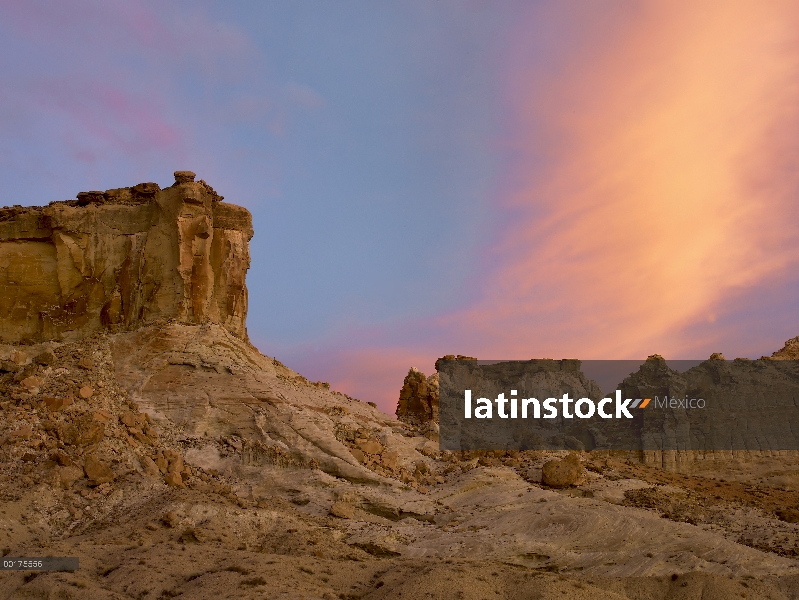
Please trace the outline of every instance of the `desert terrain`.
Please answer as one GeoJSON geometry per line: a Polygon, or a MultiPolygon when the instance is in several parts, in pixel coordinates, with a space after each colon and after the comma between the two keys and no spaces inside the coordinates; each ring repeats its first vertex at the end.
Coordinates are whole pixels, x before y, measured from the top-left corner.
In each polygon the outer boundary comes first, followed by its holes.
{"type": "MultiPolygon", "coordinates": [[[[796,452],[703,453],[664,461],[629,452],[543,451],[441,452],[436,419],[436,377],[412,369],[398,393],[398,418],[295,372],[251,346],[246,334],[248,242],[253,233],[245,210],[228,204],[192,173],[178,171],[175,184],[164,190],[150,184],[80,195],[77,200],[37,209],[8,208],[0,212],[0,276],[3,282],[0,358],[0,553],[5,557],[78,556],[80,570],[67,572],[0,571],[0,598],[267,598],[308,599],[451,598],[455,599],[634,598],[799,598],[799,457],[796,452]]],[[[780,352],[789,356],[798,343],[792,338],[780,352]]]]}

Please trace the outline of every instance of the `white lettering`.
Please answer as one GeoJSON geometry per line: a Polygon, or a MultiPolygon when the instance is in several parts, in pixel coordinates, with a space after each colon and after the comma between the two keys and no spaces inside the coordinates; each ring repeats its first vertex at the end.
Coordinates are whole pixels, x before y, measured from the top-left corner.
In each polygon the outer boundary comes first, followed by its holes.
{"type": "MultiPolygon", "coordinates": [[[[614,418],[614,414],[605,409],[614,402],[613,397],[607,397],[596,403],[588,398],[572,399],[566,392],[561,399],[548,398],[542,403],[536,398],[521,398],[521,418],[528,419],[528,405],[533,404],[532,418],[538,419],[542,417],[542,404],[544,411],[543,418],[553,419],[558,417],[557,403],[562,404],[563,418],[572,418],[591,419],[595,414],[604,419],[614,418]]],[[[519,406],[518,390],[511,390],[509,399],[501,392],[494,401],[484,398],[478,398],[473,412],[472,399],[472,390],[464,390],[464,418],[469,419],[473,417],[483,419],[491,419],[493,415],[493,403],[496,402],[498,417],[504,419],[518,419],[519,406]]],[[[674,398],[653,396],[654,405],[659,408],[671,408],[692,409],[705,408],[707,402],[701,398],[674,398]]],[[[619,419],[623,418],[632,419],[631,408],[641,402],[633,403],[632,399],[622,399],[621,390],[615,390],[615,418],[619,419]]]]}
{"type": "Polygon", "coordinates": [[[622,418],[622,414],[624,414],[626,418],[632,419],[633,417],[627,409],[627,405],[628,406],[632,400],[627,398],[623,403],[621,397],[621,392],[618,390],[616,390],[616,419],[622,418]]]}
{"type": "Polygon", "coordinates": [[[584,419],[590,418],[594,415],[595,409],[594,402],[587,398],[582,398],[577,400],[575,404],[575,413],[577,417],[584,419]],[[583,404],[587,405],[588,409],[586,412],[582,412],[580,408],[583,404]]]}
{"type": "Polygon", "coordinates": [[[474,412],[476,418],[492,418],[492,402],[485,398],[478,398],[477,401],[478,405],[474,412]]]}
{"type": "Polygon", "coordinates": [[[604,406],[613,402],[612,398],[605,398],[598,403],[598,412],[599,416],[606,419],[613,418],[613,415],[605,412],[604,406]]]}
{"type": "Polygon", "coordinates": [[[496,399],[498,409],[497,412],[500,418],[507,419],[508,415],[505,409],[505,404],[509,401],[505,398],[504,393],[500,393],[496,399]]]}
{"type": "Polygon", "coordinates": [[[561,400],[563,407],[563,414],[564,418],[568,418],[569,419],[573,418],[573,414],[569,413],[569,404],[575,400],[569,398],[568,394],[564,394],[561,400]]]}
{"type": "Polygon", "coordinates": [[[539,401],[535,398],[531,398],[527,399],[522,399],[522,418],[527,418],[528,414],[528,404],[532,403],[534,406],[534,410],[533,414],[534,418],[541,418],[540,409],[540,405],[539,401]]]}
{"type": "Polygon", "coordinates": [[[555,418],[557,415],[557,409],[552,405],[557,404],[558,400],[554,398],[548,398],[543,403],[546,413],[543,418],[555,418]]]}

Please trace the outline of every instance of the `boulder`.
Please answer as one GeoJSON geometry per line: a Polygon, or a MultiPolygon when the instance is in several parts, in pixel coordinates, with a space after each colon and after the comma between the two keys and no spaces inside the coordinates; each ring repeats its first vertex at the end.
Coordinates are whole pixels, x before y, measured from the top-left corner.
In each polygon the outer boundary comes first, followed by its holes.
{"type": "Polygon", "coordinates": [[[88,480],[89,485],[96,486],[105,483],[111,483],[114,479],[114,475],[109,465],[93,455],[86,456],[84,464],[84,471],[88,480]]]}
{"type": "Polygon", "coordinates": [[[128,427],[136,427],[137,425],[136,415],[131,411],[125,411],[120,417],[121,422],[128,427]]]}
{"type": "Polygon", "coordinates": [[[20,370],[20,367],[14,362],[10,360],[0,360],[0,373],[15,373],[20,370]]]}
{"type": "Polygon", "coordinates": [[[105,425],[93,419],[91,415],[84,415],[74,420],[72,423],[60,423],[57,428],[58,437],[64,443],[68,445],[79,446],[90,446],[99,443],[103,438],[105,431],[105,425]]]}
{"type": "Polygon", "coordinates": [[[55,412],[67,407],[74,403],[71,397],[62,398],[54,397],[45,397],[42,401],[46,408],[51,411],[55,412]]]}
{"type": "Polygon", "coordinates": [[[71,466],[74,464],[68,454],[61,450],[57,450],[51,454],[50,459],[55,462],[62,466],[71,466]]]}
{"type": "Polygon", "coordinates": [[[168,460],[163,456],[159,455],[154,459],[154,463],[159,470],[160,473],[165,474],[168,472],[168,460]]]}
{"type": "Polygon", "coordinates": [[[580,479],[583,473],[583,469],[577,454],[571,454],[561,460],[556,459],[548,461],[543,465],[542,472],[542,483],[550,487],[557,488],[567,487],[576,484],[580,479]]]}
{"type": "Polygon", "coordinates": [[[140,456],[139,460],[145,475],[152,478],[156,478],[160,477],[161,473],[158,467],[155,463],[150,457],[146,456],[140,456]]]}
{"type": "Polygon", "coordinates": [[[38,390],[38,389],[42,382],[40,378],[34,376],[30,376],[22,380],[20,383],[26,390],[31,391],[38,390]]]}
{"type": "Polygon", "coordinates": [[[92,413],[93,420],[100,422],[104,424],[110,422],[113,417],[111,413],[103,409],[96,411],[92,413]]]}
{"type": "Polygon", "coordinates": [[[57,469],[57,482],[62,488],[67,489],[71,487],[76,482],[84,477],[84,470],[72,465],[68,466],[62,466],[57,469]]]}
{"type": "Polygon", "coordinates": [[[32,428],[28,425],[23,424],[18,428],[10,432],[9,437],[10,441],[15,442],[21,440],[25,440],[29,439],[32,435],[32,428]]]}
{"type": "Polygon", "coordinates": [[[33,358],[33,362],[40,365],[46,366],[52,364],[56,359],[55,354],[50,350],[45,350],[33,358]]]}
{"type": "Polygon", "coordinates": [[[375,440],[367,440],[367,441],[360,443],[359,447],[362,452],[368,455],[376,455],[382,453],[383,447],[380,443],[375,440]]]}
{"type": "Polygon", "coordinates": [[[178,452],[168,449],[164,451],[163,455],[167,462],[167,472],[172,473],[179,473],[183,471],[184,465],[182,456],[178,452]]]}

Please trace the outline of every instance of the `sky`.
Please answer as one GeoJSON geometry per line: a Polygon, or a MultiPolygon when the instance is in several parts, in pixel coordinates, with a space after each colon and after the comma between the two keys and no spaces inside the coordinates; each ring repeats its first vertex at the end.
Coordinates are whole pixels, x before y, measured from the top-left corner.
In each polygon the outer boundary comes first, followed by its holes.
{"type": "Polygon", "coordinates": [[[728,358],[768,355],[799,332],[799,8],[795,1],[624,0],[576,1],[324,1],[161,2],[0,0],[0,182],[5,204],[38,205],[87,192],[153,181],[168,187],[174,170],[193,170],[230,201],[253,213],[255,234],[250,247],[248,336],[261,351],[307,376],[393,413],[404,376],[412,365],[431,375],[437,357],[458,353],[489,360],[542,358],[639,359],[656,352],[670,359],[699,359],[720,351],[728,358]]]}

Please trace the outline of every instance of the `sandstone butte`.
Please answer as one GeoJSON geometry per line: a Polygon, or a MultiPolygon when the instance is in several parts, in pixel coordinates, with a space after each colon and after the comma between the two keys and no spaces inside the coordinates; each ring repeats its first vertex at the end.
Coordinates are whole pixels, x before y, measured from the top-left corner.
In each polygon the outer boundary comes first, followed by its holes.
{"type": "MultiPolygon", "coordinates": [[[[77,556],[81,563],[78,572],[0,571],[0,598],[465,598],[793,598],[799,596],[799,466],[794,453],[695,454],[675,460],[612,452],[441,452],[438,447],[438,379],[412,369],[399,395],[398,420],[373,406],[309,380],[252,347],[246,334],[248,243],[253,233],[249,212],[226,202],[190,172],[177,172],[175,184],[163,190],[153,183],[78,195],[77,199],[37,208],[6,207],[0,213],[0,552],[9,557],[77,556]]],[[[794,338],[780,353],[796,358],[799,342],[794,338]]]]}
{"type": "Polygon", "coordinates": [[[245,208],[226,203],[205,181],[195,182],[194,172],[175,172],[175,183],[162,191],[156,183],[143,183],[132,187],[78,194],[77,200],[51,203],[41,208],[10,207],[0,212],[0,342],[39,342],[49,340],[76,340],[103,328],[115,331],[131,329],[161,319],[172,319],[181,323],[218,323],[238,337],[246,340],[247,293],[244,279],[250,262],[248,243],[253,234],[251,215],[245,208]]]}

